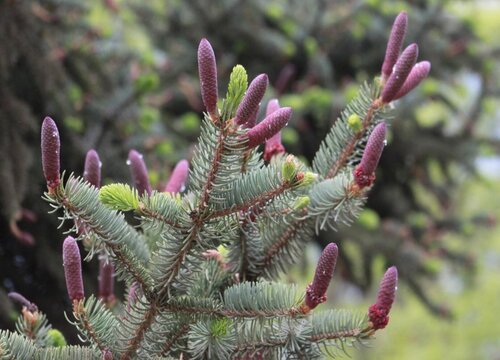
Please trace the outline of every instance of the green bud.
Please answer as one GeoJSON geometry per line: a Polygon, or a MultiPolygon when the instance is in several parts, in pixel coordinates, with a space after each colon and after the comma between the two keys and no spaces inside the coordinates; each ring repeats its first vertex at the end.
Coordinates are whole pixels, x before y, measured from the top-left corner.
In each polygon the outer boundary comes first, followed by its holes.
{"type": "Polygon", "coordinates": [[[300,210],[305,208],[309,205],[310,201],[310,200],[309,196],[302,196],[297,198],[293,206],[293,209],[296,210],[300,210]]]}
{"type": "Polygon", "coordinates": [[[348,120],[348,124],[352,131],[353,130],[355,132],[361,131],[362,127],[361,119],[357,114],[353,114],[349,116],[348,120]]]}
{"type": "Polygon", "coordinates": [[[58,347],[62,347],[68,345],[64,336],[59,330],[55,329],[51,329],[47,332],[50,344],[49,346],[58,347]]]}
{"type": "Polygon", "coordinates": [[[229,252],[229,250],[223,245],[219,245],[217,248],[217,250],[221,255],[222,256],[225,258],[228,256],[229,252]]]}
{"type": "Polygon", "coordinates": [[[316,173],[310,172],[305,172],[297,174],[298,182],[298,186],[308,186],[313,183],[314,183],[318,176],[316,173]],[[299,174],[300,174],[300,178],[299,175],[299,174]]]}
{"type": "Polygon", "coordinates": [[[293,156],[288,156],[282,166],[282,174],[283,180],[287,182],[291,182],[295,179],[296,173],[296,164],[295,164],[293,156]]]}
{"type": "Polygon", "coordinates": [[[124,211],[134,210],[138,208],[139,204],[139,197],[136,189],[131,188],[129,185],[117,183],[113,184],[107,185],[101,188],[99,192],[99,198],[102,203],[107,207],[115,210],[124,211]]]}

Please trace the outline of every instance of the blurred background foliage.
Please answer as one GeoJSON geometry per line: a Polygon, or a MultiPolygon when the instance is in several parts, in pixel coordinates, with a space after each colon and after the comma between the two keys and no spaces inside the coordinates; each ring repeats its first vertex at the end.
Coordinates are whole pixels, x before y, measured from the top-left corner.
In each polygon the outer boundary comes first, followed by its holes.
{"type": "MultiPolygon", "coordinates": [[[[383,268],[397,264],[401,278],[401,290],[391,324],[373,349],[358,354],[361,358],[431,359],[443,357],[450,342],[457,343],[455,359],[488,358],[500,352],[500,326],[490,322],[497,315],[492,311],[500,290],[500,285],[492,273],[500,267],[500,247],[495,224],[499,214],[495,204],[498,185],[500,141],[499,60],[500,5],[497,1],[295,0],[223,0],[215,2],[200,0],[94,0],[83,2],[72,0],[0,0],[0,198],[0,279],[0,328],[12,328],[14,307],[5,297],[7,291],[18,290],[40,306],[56,328],[64,329],[72,342],[77,341],[60,312],[69,309],[62,277],[60,251],[63,236],[56,229],[57,223],[40,200],[44,188],[39,157],[39,127],[46,114],[61,124],[62,168],[81,173],[85,151],[95,147],[101,156],[105,181],[129,181],[125,157],[131,147],[145,153],[153,185],[161,187],[177,160],[190,157],[199,129],[202,106],[197,75],[196,50],[200,38],[208,37],[217,55],[221,91],[225,89],[231,68],[240,62],[252,77],[266,71],[272,84],[265,98],[279,97],[281,105],[294,108],[294,117],[282,137],[287,150],[310,162],[320,143],[346,103],[356,95],[359,84],[378,76],[393,18],[404,9],[410,14],[407,41],[420,43],[420,59],[432,61],[431,77],[396,106],[389,139],[366,210],[354,226],[319,235],[319,246],[335,240],[341,249],[335,286],[330,298],[349,306],[365,306],[365,294],[372,296],[383,268]]],[[[295,268],[293,280],[306,281],[315,253],[312,247],[310,256],[295,268]]],[[[97,264],[85,264],[86,288],[96,289],[97,264]]]]}

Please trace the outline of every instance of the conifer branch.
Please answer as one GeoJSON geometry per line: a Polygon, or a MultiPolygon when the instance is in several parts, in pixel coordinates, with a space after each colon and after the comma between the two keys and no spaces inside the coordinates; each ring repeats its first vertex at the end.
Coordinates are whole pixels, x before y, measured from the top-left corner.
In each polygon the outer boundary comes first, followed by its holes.
{"type": "Polygon", "coordinates": [[[79,179],[69,177],[66,186],[55,192],[53,196],[47,195],[48,201],[64,208],[66,213],[65,217],[76,219],[84,225],[87,233],[92,233],[109,248],[113,251],[114,256],[120,274],[127,274],[141,285],[145,293],[149,294],[152,287],[152,282],[143,264],[149,256],[143,240],[139,234],[125,222],[122,215],[116,214],[102,205],[98,200],[98,190],[79,179]],[[99,212],[99,216],[94,215],[99,212]]]}
{"type": "Polygon", "coordinates": [[[334,178],[345,165],[355,150],[358,144],[363,138],[365,135],[365,133],[371,124],[373,119],[377,112],[383,105],[379,99],[372,100],[372,102],[368,110],[365,115],[363,120],[361,124],[361,129],[358,131],[348,140],[340,154],[327,173],[326,178],[334,178]]]}
{"type": "Polygon", "coordinates": [[[362,332],[364,330],[360,328],[354,328],[354,329],[335,331],[337,332],[323,333],[318,333],[311,336],[311,341],[315,342],[319,342],[327,340],[334,340],[341,339],[343,340],[347,338],[358,338],[362,332]]]}
{"type": "Polygon", "coordinates": [[[90,342],[102,351],[114,347],[115,338],[115,334],[118,327],[118,322],[114,314],[111,313],[106,307],[104,303],[96,298],[93,295],[85,300],[77,300],[73,301],[73,315],[76,321],[71,321],[69,322],[76,326],[83,337],[82,340],[90,342]]]}
{"type": "Polygon", "coordinates": [[[73,301],[73,314],[75,318],[79,323],[81,329],[85,334],[86,338],[94,344],[102,351],[106,350],[107,348],[103,342],[99,337],[92,324],[85,308],[83,301],[73,301]]]}
{"type": "Polygon", "coordinates": [[[132,336],[128,342],[125,350],[120,357],[121,360],[126,360],[130,359],[133,354],[137,351],[140,345],[143,340],[145,333],[151,326],[158,312],[158,308],[154,302],[152,302],[149,307],[146,311],[144,315],[142,320],[132,336]]]}
{"type": "Polygon", "coordinates": [[[285,180],[276,188],[268,191],[260,194],[260,195],[245,202],[232,207],[226,209],[213,211],[206,219],[209,220],[220,217],[227,216],[234,213],[238,213],[243,211],[247,211],[250,209],[260,208],[266,204],[268,204],[274,199],[288,190],[293,188],[294,185],[288,181],[285,180]]]}
{"type": "Polygon", "coordinates": [[[187,334],[190,329],[191,324],[190,323],[186,323],[179,328],[175,330],[175,333],[171,334],[171,337],[167,339],[161,350],[158,355],[163,356],[167,355],[171,348],[175,345],[177,341],[187,334]]]}

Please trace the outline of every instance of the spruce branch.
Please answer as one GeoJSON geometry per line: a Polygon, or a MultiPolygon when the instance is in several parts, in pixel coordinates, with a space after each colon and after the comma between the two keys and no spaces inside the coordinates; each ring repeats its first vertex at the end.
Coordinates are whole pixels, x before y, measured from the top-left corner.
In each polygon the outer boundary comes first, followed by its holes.
{"type": "Polygon", "coordinates": [[[104,303],[97,299],[92,294],[88,299],[76,301],[73,302],[73,316],[75,320],[70,322],[79,329],[81,341],[89,342],[103,352],[108,349],[114,348],[115,344],[115,338],[119,323],[115,317],[106,307],[104,303]]]}
{"type": "Polygon", "coordinates": [[[364,84],[360,89],[358,96],[351,101],[335,123],[327,136],[323,141],[313,161],[313,170],[328,179],[333,178],[343,170],[348,164],[357,162],[363,149],[363,141],[366,140],[368,129],[377,124],[383,119],[388,117],[387,111],[379,97],[379,87],[372,85],[364,84]],[[349,120],[354,118],[359,119],[359,123],[355,126],[349,124],[349,120]]]}
{"type": "Polygon", "coordinates": [[[57,208],[62,206],[65,210],[64,219],[69,218],[79,221],[84,225],[87,233],[94,235],[98,241],[104,243],[112,252],[112,257],[115,258],[119,276],[137,281],[147,294],[152,287],[152,281],[145,268],[145,264],[149,258],[149,253],[144,240],[140,234],[124,221],[123,215],[115,213],[104,206],[98,199],[98,190],[82,180],[71,176],[64,187],[52,195],[48,194],[46,199],[57,208]]]}

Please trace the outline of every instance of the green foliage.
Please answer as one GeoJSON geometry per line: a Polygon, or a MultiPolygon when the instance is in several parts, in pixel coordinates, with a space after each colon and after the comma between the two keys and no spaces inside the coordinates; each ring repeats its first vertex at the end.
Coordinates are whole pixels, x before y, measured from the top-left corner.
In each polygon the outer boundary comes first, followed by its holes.
{"type": "Polygon", "coordinates": [[[48,335],[50,343],[50,346],[57,347],[63,347],[67,345],[67,342],[64,336],[59,330],[55,329],[52,329],[48,331],[48,335]]]}
{"type": "MultiPolygon", "coordinates": [[[[64,210],[63,220],[75,221],[75,227],[90,250],[88,259],[98,252],[106,254],[116,267],[118,275],[130,287],[136,287],[135,295],[129,295],[128,306],[121,306],[119,315],[107,309],[105,304],[91,295],[85,300],[73,302],[73,323],[92,349],[111,352],[125,359],[188,353],[194,358],[228,359],[256,352],[264,356],[321,358],[321,348],[337,347],[367,339],[368,322],[347,313],[320,313],[312,315],[304,302],[304,293],[295,286],[262,280],[266,278],[275,278],[300,257],[305,245],[314,233],[314,223],[318,233],[325,224],[347,223],[357,215],[365,197],[366,190],[354,188],[352,177],[342,173],[324,181],[293,156],[275,156],[268,165],[264,164],[258,151],[246,149],[244,138],[247,129],[235,128],[232,121],[213,121],[207,115],[202,125],[200,141],[193,159],[187,194],[153,192],[139,197],[136,190],[125,184],[109,184],[99,190],[74,175],[44,197],[54,208],[64,210]],[[131,210],[137,215],[141,229],[137,230],[126,222],[122,212],[131,210]],[[221,245],[230,249],[226,257],[216,251],[221,245]],[[165,342],[165,336],[174,338],[165,342]]],[[[235,68],[230,94],[239,98],[242,92],[234,87],[245,85],[243,68],[235,68]]],[[[362,145],[363,135],[351,139],[353,152],[362,145]]],[[[360,106],[366,109],[371,98],[361,97],[360,106]]],[[[367,131],[372,114],[365,114],[367,131]]],[[[14,341],[7,337],[3,341],[10,347],[14,341]]],[[[35,333],[46,336],[41,326],[35,333]]],[[[352,171],[352,163],[345,163],[344,167],[352,171]]],[[[338,131],[349,131],[347,127],[340,127],[338,131]]],[[[337,142],[336,154],[342,150],[337,142]]],[[[325,144],[322,151],[330,151],[325,144]]]]}
{"type": "Polygon", "coordinates": [[[114,210],[124,211],[128,211],[137,209],[139,205],[139,198],[137,190],[132,188],[126,184],[111,184],[102,187],[99,191],[99,199],[101,203],[114,210]]]}
{"type": "Polygon", "coordinates": [[[222,113],[222,119],[227,120],[235,116],[236,110],[244,95],[246,91],[248,84],[248,78],[247,73],[244,67],[240,65],[236,65],[232,70],[229,81],[227,94],[224,103],[222,113]]]}

